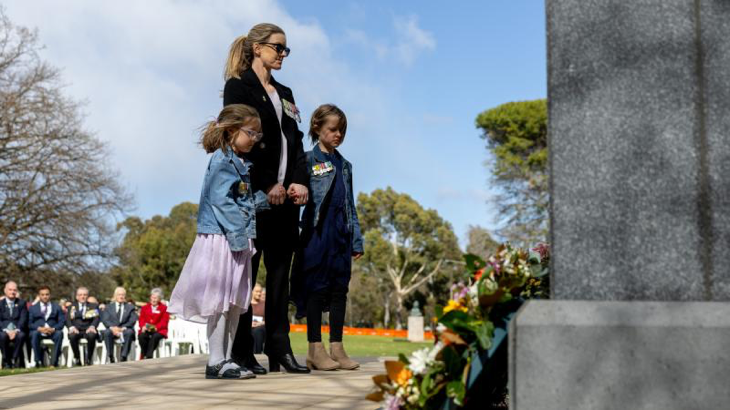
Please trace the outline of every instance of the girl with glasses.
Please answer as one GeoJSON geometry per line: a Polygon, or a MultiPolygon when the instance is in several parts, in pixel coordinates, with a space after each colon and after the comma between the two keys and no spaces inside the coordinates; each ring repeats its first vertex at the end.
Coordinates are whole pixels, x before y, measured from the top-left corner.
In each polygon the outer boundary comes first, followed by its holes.
{"type": "Polygon", "coordinates": [[[261,137],[261,123],[257,111],[249,106],[238,104],[225,107],[215,121],[207,123],[202,133],[201,144],[207,153],[212,153],[205,176],[199,204],[197,223],[197,235],[172,294],[168,310],[172,314],[187,320],[207,324],[207,334],[210,354],[205,371],[205,378],[239,379],[256,377],[252,372],[232,361],[231,353],[240,315],[249,309],[251,296],[251,260],[256,251],[252,242],[256,235],[256,211],[269,208],[265,193],[251,189],[249,170],[251,163],[246,156],[261,137]]]}

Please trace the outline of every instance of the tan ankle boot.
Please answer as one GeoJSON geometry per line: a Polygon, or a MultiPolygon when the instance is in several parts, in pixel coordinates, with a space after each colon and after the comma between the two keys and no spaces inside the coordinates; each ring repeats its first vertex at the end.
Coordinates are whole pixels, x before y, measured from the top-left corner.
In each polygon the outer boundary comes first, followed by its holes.
{"type": "Polygon", "coordinates": [[[340,368],[346,370],[353,370],[359,368],[360,364],[354,360],[350,359],[344,349],[343,342],[330,342],[330,352],[331,358],[339,364],[340,368]]]}
{"type": "Polygon", "coordinates": [[[331,359],[321,342],[309,343],[309,350],[306,361],[307,366],[309,369],[320,370],[335,370],[340,367],[339,363],[331,359]]]}

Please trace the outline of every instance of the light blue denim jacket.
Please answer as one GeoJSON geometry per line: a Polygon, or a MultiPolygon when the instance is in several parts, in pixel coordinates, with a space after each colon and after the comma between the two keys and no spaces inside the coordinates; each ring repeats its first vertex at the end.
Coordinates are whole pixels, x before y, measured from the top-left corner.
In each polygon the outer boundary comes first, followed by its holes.
{"type": "MultiPolygon", "coordinates": [[[[307,166],[310,177],[310,190],[309,201],[304,210],[302,222],[303,226],[315,227],[318,223],[322,204],[332,186],[336,172],[333,171],[319,175],[314,175],[313,168],[316,164],[321,164],[328,161],[317,144],[311,151],[306,152],[307,166]]],[[[335,155],[339,156],[342,160],[343,168],[342,172],[347,196],[346,207],[346,213],[348,216],[348,229],[351,235],[352,246],[353,252],[363,253],[363,241],[353,195],[352,168],[352,164],[348,161],[335,149],[335,155]]]]}
{"type": "Polygon", "coordinates": [[[252,194],[249,169],[253,164],[236,156],[231,149],[224,151],[220,148],[213,153],[208,165],[201,193],[197,223],[197,234],[221,234],[226,236],[231,251],[240,251],[248,248],[248,239],[256,238],[256,224],[255,217],[256,211],[261,211],[269,208],[266,195],[260,190],[252,194]]]}

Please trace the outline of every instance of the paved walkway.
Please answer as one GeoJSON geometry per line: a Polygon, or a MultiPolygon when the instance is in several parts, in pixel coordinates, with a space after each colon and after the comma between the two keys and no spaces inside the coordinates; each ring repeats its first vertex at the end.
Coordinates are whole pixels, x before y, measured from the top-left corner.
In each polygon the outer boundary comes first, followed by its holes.
{"type": "MultiPolygon", "coordinates": [[[[205,380],[203,374],[206,356],[188,355],[169,358],[88,367],[84,367],[21,375],[0,377],[0,409],[21,408],[68,409],[126,408],[191,409],[214,408],[249,409],[377,409],[379,404],[363,399],[373,386],[371,376],[383,372],[383,363],[375,358],[358,359],[362,364],[361,369],[356,371],[314,372],[308,375],[276,373],[249,380],[205,380]]],[[[266,366],[266,356],[260,356],[259,361],[266,366]]]]}

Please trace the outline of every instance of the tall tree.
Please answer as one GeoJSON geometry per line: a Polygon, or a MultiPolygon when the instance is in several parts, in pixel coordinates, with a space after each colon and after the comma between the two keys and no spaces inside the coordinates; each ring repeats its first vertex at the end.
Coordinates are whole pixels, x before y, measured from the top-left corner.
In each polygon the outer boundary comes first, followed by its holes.
{"type": "Polygon", "coordinates": [[[548,231],[549,181],[547,139],[547,104],[545,99],[539,100],[507,103],[485,111],[478,115],[476,122],[477,127],[483,130],[482,138],[486,140],[488,149],[493,156],[488,162],[492,175],[492,179],[502,193],[495,198],[500,214],[502,227],[499,231],[500,235],[513,242],[528,245],[533,242],[546,241],[548,231]]]}
{"type": "Polygon", "coordinates": [[[145,222],[137,217],[130,217],[120,224],[118,229],[125,232],[124,239],[116,251],[120,264],[112,270],[113,277],[127,288],[128,294],[138,300],[145,300],[152,288],[159,287],[169,296],[179,276],[196,235],[198,205],[186,202],[175,206],[167,217],[157,215],[145,222]]]}
{"type": "Polygon", "coordinates": [[[73,274],[104,271],[110,263],[114,240],[113,221],[131,207],[131,197],[119,183],[117,173],[109,168],[108,152],[104,143],[83,128],[79,103],[63,95],[59,71],[39,58],[37,33],[13,24],[0,6],[0,280],[16,279],[29,289],[34,288],[39,276],[73,274]]]}
{"type": "Polygon", "coordinates": [[[396,192],[391,188],[374,190],[370,195],[361,193],[358,198],[358,212],[365,241],[365,254],[363,266],[365,273],[378,276],[381,286],[389,289],[385,294],[385,321],[387,326],[390,298],[391,294],[395,300],[395,322],[397,328],[401,328],[404,314],[404,303],[407,296],[425,285],[436,276],[445,272],[449,261],[460,260],[461,254],[456,237],[450,224],[442,219],[435,210],[425,209],[408,195],[396,192]]]}
{"type": "Polygon", "coordinates": [[[500,243],[494,240],[490,232],[486,229],[480,226],[470,225],[467,232],[468,242],[466,252],[472,254],[479,256],[485,260],[489,259],[489,256],[493,255],[500,243]]]}

